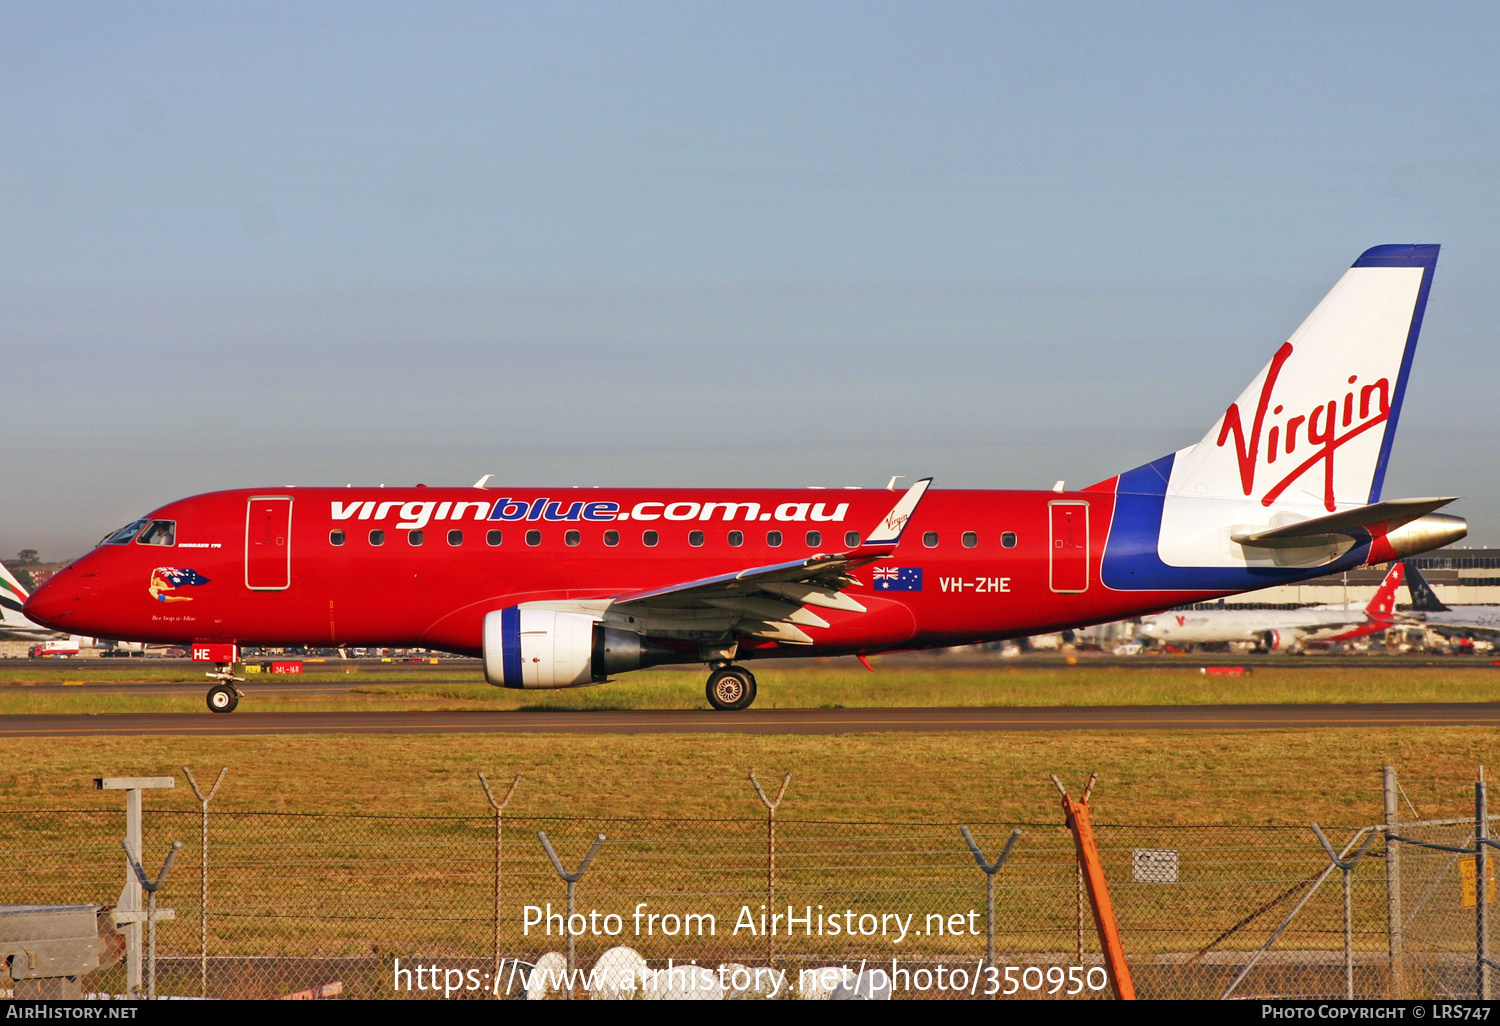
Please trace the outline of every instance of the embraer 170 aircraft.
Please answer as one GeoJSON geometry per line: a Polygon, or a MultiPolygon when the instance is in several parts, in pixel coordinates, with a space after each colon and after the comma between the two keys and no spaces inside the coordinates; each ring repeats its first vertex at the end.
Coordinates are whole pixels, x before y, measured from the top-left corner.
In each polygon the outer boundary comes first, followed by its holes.
{"type": "Polygon", "coordinates": [[[1183,645],[1249,641],[1268,651],[1295,648],[1309,642],[1353,640],[1383,631],[1393,626],[1395,618],[1396,592],[1403,578],[1404,565],[1399,562],[1391,567],[1371,601],[1360,610],[1328,605],[1291,610],[1238,610],[1220,609],[1175,611],[1143,618],[1140,633],[1161,643],[1183,645]]]}
{"type": "MultiPolygon", "coordinates": [[[[1436,245],[1394,245],[1366,251],[1198,443],[1078,491],[930,491],[923,479],[894,501],[882,491],[469,488],[264,488],[216,492],[171,502],[122,529],[39,588],[25,606],[28,616],[56,629],[150,642],[191,644],[197,659],[232,664],[237,645],[421,646],[482,657],[488,682],[511,688],[563,688],[602,683],[615,674],[663,663],[705,662],[708,700],[718,709],[744,709],[756,696],[755,676],[735,661],[953,646],[1050,632],[1309,578],[1436,548],[1466,535],[1463,519],[1435,513],[1449,498],[1380,501],[1382,486],[1437,257],[1436,245]]],[[[241,695],[227,672],[207,697],[213,711],[230,712],[241,695]]]]}

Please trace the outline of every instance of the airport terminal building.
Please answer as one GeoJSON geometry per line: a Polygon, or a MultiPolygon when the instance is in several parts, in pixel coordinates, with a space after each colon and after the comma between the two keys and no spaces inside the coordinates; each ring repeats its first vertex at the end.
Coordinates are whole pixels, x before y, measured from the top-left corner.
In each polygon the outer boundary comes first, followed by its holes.
{"type": "MultiPolygon", "coordinates": [[[[1408,563],[1417,567],[1445,605],[1500,605],[1500,549],[1449,547],[1407,559],[1408,563]]],[[[1226,608],[1288,608],[1349,602],[1351,606],[1362,606],[1372,599],[1386,572],[1386,564],[1352,570],[1347,574],[1318,578],[1299,584],[1266,589],[1226,600],[1226,608]]],[[[1398,608],[1410,605],[1409,595],[1403,586],[1398,592],[1398,608]]]]}

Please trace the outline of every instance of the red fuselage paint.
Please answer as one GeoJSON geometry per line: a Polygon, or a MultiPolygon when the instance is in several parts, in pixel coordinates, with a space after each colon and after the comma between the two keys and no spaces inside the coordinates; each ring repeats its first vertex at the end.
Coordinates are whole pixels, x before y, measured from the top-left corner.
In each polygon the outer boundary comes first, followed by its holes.
{"type": "MultiPolygon", "coordinates": [[[[422,646],[465,655],[480,655],[485,614],[527,601],[609,598],[853,547],[846,533],[867,531],[888,511],[895,496],[884,490],[399,489],[284,488],[222,491],[171,502],[148,516],[176,523],[174,545],[104,544],[52,577],[27,601],[26,614],[47,626],[72,633],[152,643],[236,642],[243,645],[422,646]],[[487,543],[490,531],[502,532],[499,545],[487,543]],[[372,531],[384,532],[383,544],[371,544],[372,531]],[[619,532],[616,545],[606,544],[606,532],[619,532]]],[[[846,590],[867,612],[818,609],[828,628],[809,628],[813,647],[742,637],[739,657],[866,653],[889,649],[938,647],[1023,636],[1117,619],[1224,594],[1200,591],[1113,591],[1100,584],[1099,569],[1114,510],[1113,479],[1086,492],[933,490],[920,504],[894,556],[854,572],[860,583],[846,590]],[[920,568],[921,590],[879,590],[875,568],[920,568]]]]}

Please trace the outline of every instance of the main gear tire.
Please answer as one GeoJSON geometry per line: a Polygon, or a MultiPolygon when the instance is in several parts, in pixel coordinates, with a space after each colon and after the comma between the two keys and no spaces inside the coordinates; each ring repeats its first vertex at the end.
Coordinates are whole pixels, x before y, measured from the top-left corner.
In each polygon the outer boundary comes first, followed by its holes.
{"type": "Polygon", "coordinates": [[[206,698],[207,705],[210,711],[217,714],[225,714],[233,712],[237,706],[239,699],[239,695],[233,687],[225,684],[217,684],[208,691],[206,698]]]}
{"type": "Polygon", "coordinates": [[[731,665],[716,670],[708,677],[706,688],[707,699],[714,709],[722,711],[739,711],[748,708],[755,700],[757,689],[755,676],[743,667],[731,665]]]}

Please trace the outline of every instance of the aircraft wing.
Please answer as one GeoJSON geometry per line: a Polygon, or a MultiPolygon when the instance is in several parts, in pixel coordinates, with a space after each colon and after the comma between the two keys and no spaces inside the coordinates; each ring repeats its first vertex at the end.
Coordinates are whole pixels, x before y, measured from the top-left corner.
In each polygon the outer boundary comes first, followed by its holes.
{"type": "Polygon", "coordinates": [[[929,477],[914,484],[856,548],[843,552],[822,554],[619,596],[610,604],[612,614],[637,614],[640,621],[690,621],[702,635],[730,631],[797,644],[814,643],[801,627],[828,627],[828,622],[804,606],[812,606],[861,613],[867,609],[842,590],[859,582],[851,571],[893,554],[916,507],[932,481],[929,477]]]}

